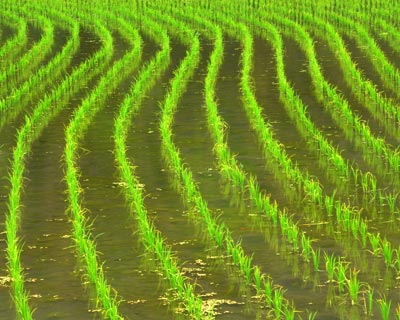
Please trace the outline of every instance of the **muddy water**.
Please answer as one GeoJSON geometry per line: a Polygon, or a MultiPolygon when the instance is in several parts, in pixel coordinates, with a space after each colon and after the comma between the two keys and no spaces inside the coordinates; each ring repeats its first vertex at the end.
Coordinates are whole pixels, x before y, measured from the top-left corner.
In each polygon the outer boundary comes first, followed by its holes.
{"type": "MultiPolygon", "coordinates": [[[[174,71],[185,56],[186,48],[172,39],[171,62],[166,72],[146,96],[138,113],[133,116],[131,129],[127,141],[127,154],[133,165],[137,166],[135,171],[139,181],[144,187],[146,197],[145,204],[149,219],[154,220],[155,228],[161,232],[166,241],[173,251],[182,253],[186,250],[196,252],[197,242],[191,240],[187,233],[192,231],[187,226],[184,208],[179,197],[170,186],[166,169],[161,154],[161,142],[158,129],[159,123],[160,104],[162,103],[174,71]]],[[[136,232],[132,237],[131,247],[135,249],[132,259],[135,267],[145,274],[147,279],[145,285],[140,285],[135,293],[137,297],[149,297],[150,292],[154,298],[145,300],[143,306],[146,310],[154,307],[153,313],[145,315],[150,319],[160,318],[167,310],[162,310],[161,302],[165,301],[168,305],[167,299],[169,295],[168,284],[160,281],[161,270],[157,263],[144,263],[147,257],[141,258],[144,252],[140,237],[137,232],[138,226],[135,221],[134,214],[130,220],[131,232],[136,232]]],[[[175,307],[172,303],[168,315],[163,316],[173,317],[172,312],[175,307]]],[[[130,286],[135,285],[136,277],[129,280],[130,286]]]]}
{"type": "MultiPolygon", "coordinates": [[[[340,73],[340,68],[335,60],[335,58],[327,52],[327,46],[317,41],[316,46],[318,55],[318,59],[322,62],[322,66],[325,71],[324,73],[329,81],[334,85],[338,87],[345,92],[345,97],[351,99],[351,95],[346,87],[343,83],[343,79],[340,73]]],[[[363,162],[359,152],[355,151],[351,144],[343,145],[340,137],[333,136],[332,139],[340,145],[340,150],[342,150],[342,154],[356,161],[357,165],[363,164],[363,162]]],[[[290,50],[286,45],[286,51],[288,56],[292,55],[291,59],[288,59],[289,63],[286,64],[287,68],[290,68],[290,61],[292,61],[300,56],[299,52],[292,48],[290,50]]],[[[352,261],[356,261],[357,249],[353,248],[348,251],[344,256],[351,257],[352,261]]],[[[382,220],[376,224],[376,228],[380,230],[385,230],[385,234],[393,234],[393,232],[386,229],[382,220]]],[[[381,180],[381,187],[385,190],[390,189],[390,182],[386,183],[385,178],[381,180]]],[[[318,115],[309,108],[310,115],[316,117],[312,120],[316,124],[320,122],[318,115]]],[[[302,90],[306,91],[303,85],[309,82],[302,80],[304,81],[299,81],[298,90],[302,90]]],[[[368,170],[373,172],[377,172],[369,166],[364,164],[365,166],[363,170],[368,170]]],[[[374,127],[374,120],[369,122],[376,131],[380,129],[376,124],[374,127]]],[[[385,212],[386,218],[386,223],[390,220],[388,212],[385,212]]],[[[397,242],[396,237],[391,238],[394,244],[397,242]]],[[[362,205],[373,206],[372,202],[368,204],[363,203],[362,205]]],[[[296,69],[293,63],[292,72],[296,72],[296,69]]],[[[365,256],[363,262],[360,263],[366,264],[365,256]]],[[[370,259],[368,263],[375,264],[370,259]]],[[[343,239],[341,244],[345,244],[344,239],[343,239]]],[[[357,110],[357,102],[354,105],[357,110]]],[[[364,113],[368,118],[368,113],[364,112],[364,113]]],[[[356,266],[360,262],[354,262],[356,266]]],[[[374,281],[370,277],[368,281],[374,281]]],[[[326,137],[331,135],[325,133],[326,137]]],[[[393,289],[393,282],[391,282],[391,286],[393,289]]],[[[365,59],[362,63],[366,64],[365,59]]],[[[362,274],[362,276],[367,276],[369,275],[362,274]]],[[[392,141],[389,137],[388,141],[392,141]]],[[[290,82],[295,83],[295,80],[290,82]]],[[[393,279],[394,279],[390,276],[388,277],[393,279]]]]}
{"type": "MultiPolygon", "coordinates": [[[[314,109],[318,104],[312,103],[314,97],[303,97],[307,90],[302,86],[306,87],[310,83],[309,74],[296,70],[294,61],[297,59],[298,64],[302,65],[306,65],[306,58],[298,46],[289,40],[285,38],[285,45],[287,58],[286,67],[289,71],[287,72],[289,80],[300,94],[303,101],[309,101],[307,110],[315,125],[320,128],[326,137],[333,142],[333,145],[337,145],[343,157],[348,159],[350,163],[354,163],[365,171],[370,171],[379,177],[378,186],[382,190],[392,190],[391,182],[386,180],[375,167],[365,163],[365,155],[355,149],[351,141],[347,141],[334,122],[328,125],[336,130],[338,135],[332,135],[320,124],[323,120],[320,111],[314,109]],[[301,73],[301,75],[293,76],[297,73],[301,73]]],[[[340,68],[335,59],[327,50],[327,45],[317,41],[316,45],[318,56],[328,80],[333,80],[332,84],[345,92],[345,97],[349,96],[351,98],[348,87],[341,83],[343,80],[337,72],[340,68]]],[[[362,214],[369,217],[378,210],[382,216],[380,217],[373,217],[375,221],[370,223],[370,226],[376,223],[376,227],[381,230],[385,229],[388,234],[392,234],[393,231],[386,229],[384,226],[383,219],[387,222],[390,215],[387,209],[371,202],[367,204],[360,201],[362,197],[357,191],[352,188],[344,195],[344,202],[347,197],[357,200],[353,204],[360,207],[364,206],[362,214]]],[[[323,183],[325,190],[327,186],[323,183]]],[[[394,240],[394,243],[398,242],[394,240]]]]}
{"type": "Polygon", "coordinates": [[[369,80],[373,83],[376,88],[378,92],[384,93],[384,96],[394,98],[395,94],[391,90],[386,87],[381,78],[378,72],[375,68],[370,60],[360,47],[359,47],[357,42],[354,38],[347,35],[341,34],[343,40],[346,47],[350,54],[352,59],[363,74],[365,78],[369,80]]]}
{"type": "MultiPolygon", "coordinates": [[[[50,83],[45,86],[43,84],[36,87],[35,90],[32,90],[30,95],[23,96],[19,102],[19,107],[14,109],[9,107],[3,118],[5,119],[0,119],[0,131],[6,131],[21,126],[24,121],[26,115],[31,113],[38,103],[39,101],[43,99],[43,92],[52,90],[54,83],[50,81],[50,83]]],[[[54,32],[54,43],[49,53],[38,68],[45,67],[56,55],[60,53],[67,42],[70,35],[69,31],[59,28],[55,25],[54,32]]],[[[26,82],[21,82],[19,88],[20,88],[26,84],[26,82]]],[[[60,78],[65,76],[65,73],[61,73],[60,78]]],[[[12,96],[13,92],[9,95],[12,96]]]]}
{"type": "Polygon", "coordinates": [[[17,30],[12,27],[1,22],[0,23],[0,46],[2,46],[17,33],[17,30]]]}
{"type": "MultiPolygon", "coordinates": [[[[143,104],[142,109],[134,119],[134,126],[129,142],[129,152],[137,168],[137,172],[140,182],[143,183],[148,196],[145,202],[149,214],[155,218],[155,226],[161,232],[181,263],[184,273],[198,284],[198,292],[209,303],[215,303],[217,312],[233,318],[237,313],[242,320],[242,305],[247,303],[238,297],[237,284],[234,278],[225,276],[223,268],[209,266],[218,260],[217,255],[212,253],[205,242],[195,220],[188,218],[187,208],[178,192],[171,184],[171,179],[162,157],[158,127],[159,121],[159,109],[157,100],[162,102],[168,83],[177,64],[184,56],[187,49],[175,41],[173,41],[172,61],[170,69],[163,78],[161,87],[156,87],[143,104]],[[140,141],[147,141],[145,148],[140,146],[140,141]]],[[[184,141],[194,147],[200,152],[204,151],[194,128],[188,122],[200,120],[196,117],[204,103],[202,93],[205,68],[209,54],[208,44],[202,44],[203,51],[201,62],[195,73],[194,80],[190,80],[187,89],[180,102],[173,128],[178,148],[182,130],[185,130],[184,141]],[[183,119],[179,118],[182,110],[186,111],[183,119]],[[197,141],[196,146],[191,142],[197,141]]],[[[208,165],[203,171],[206,175],[211,175],[208,165]]],[[[249,320],[254,318],[255,314],[251,313],[249,320]]],[[[201,127],[206,129],[204,119],[201,127]]]]}
{"type": "MultiPolygon", "coordinates": [[[[17,129],[22,121],[6,126],[0,132],[0,207],[1,217],[0,224],[2,232],[0,238],[0,250],[5,253],[6,247],[6,236],[4,232],[5,228],[5,213],[7,210],[7,206],[9,186],[7,175],[8,175],[9,163],[12,156],[12,148],[13,148],[17,129]]],[[[0,317],[4,317],[4,319],[10,318],[10,319],[14,317],[14,311],[13,304],[10,297],[9,292],[10,279],[7,276],[6,256],[3,253],[0,257],[0,298],[3,302],[0,307],[0,317]]],[[[26,49],[22,50],[21,54],[25,53],[30,48],[41,38],[41,32],[39,29],[35,29],[31,24],[28,24],[27,35],[28,39],[26,49]]]]}
{"type": "MultiPolygon", "coordinates": [[[[322,287],[318,291],[312,282],[308,280],[309,274],[296,257],[290,261],[286,261],[284,257],[288,255],[293,250],[281,239],[277,239],[279,232],[269,224],[252,216],[251,210],[247,209],[243,212],[223,207],[222,219],[232,232],[236,239],[241,238],[244,249],[248,255],[254,254],[254,263],[260,266],[262,271],[271,276],[278,285],[282,285],[288,289],[284,296],[294,300],[296,305],[303,309],[311,304],[323,313],[331,314],[329,310],[324,311],[324,307],[318,303],[319,297],[327,289],[322,287]],[[298,271],[303,268],[304,272],[298,271]]],[[[257,147],[249,147],[252,136],[248,130],[248,123],[243,113],[243,107],[238,99],[238,88],[239,82],[232,72],[233,65],[239,66],[240,43],[229,41],[225,44],[227,53],[232,55],[230,59],[225,59],[224,64],[221,69],[221,80],[218,84],[219,88],[217,92],[220,112],[228,126],[228,143],[232,151],[238,154],[238,158],[246,171],[256,174],[266,192],[271,192],[273,198],[278,198],[281,205],[294,207],[291,203],[285,200],[285,194],[274,185],[279,184],[273,178],[265,179],[264,160],[261,165],[257,166],[251,161],[261,154],[257,147]],[[243,144],[239,144],[236,140],[240,140],[243,144]],[[246,157],[240,156],[243,154],[249,155],[246,157]]],[[[272,57],[267,55],[272,50],[257,40],[254,60],[261,63],[253,75],[256,84],[260,78],[270,77],[271,75],[266,76],[263,72],[268,72],[268,62],[272,57]],[[263,69],[266,64],[267,70],[263,69]]],[[[279,102],[276,95],[264,95],[263,104],[276,111],[276,106],[279,102]]],[[[276,113],[273,123],[273,127],[277,123],[283,126],[288,123],[284,116],[279,117],[276,113]]],[[[263,96],[263,85],[256,85],[259,98],[263,96]]],[[[272,85],[269,81],[266,88],[272,85]]],[[[267,119],[270,113],[266,113],[267,119]]]]}
{"type": "MultiPolygon", "coordinates": [[[[279,89],[277,81],[276,62],[272,46],[263,39],[259,38],[255,38],[254,45],[253,69],[252,76],[254,80],[255,95],[258,103],[263,112],[264,121],[270,124],[273,137],[285,146],[286,154],[303,154],[303,161],[309,162],[308,156],[315,159],[313,155],[306,152],[303,147],[298,145],[299,134],[296,130],[292,130],[293,124],[279,98],[279,89]]],[[[291,204],[287,207],[292,211],[297,211],[301,198],[297,197],[297,193],[293,191],[293,187],[287,179],[282,176],[280,167],[274,160],[264,159],[266,162],[266,169],[259,182],[272,197],[280,203],[287,203],[292,195],[291,204]]],[[[296,161],[300,161],[299,157],[296,161]]]]}
{"type": "MultiPolygon", "coordinates": [[[[65,140],[64,130],[73,111],[86,93],[82,91],[76,96],[74,100],[52,120],[32,147],[32,152],[27,163],[27,176],[26,193],[23,199],[26,208],[23,212],[22,227],[24,238],[25,250],[20,258],[28,268],[27,277],[32,280],[26,284],[31,296],[31,305],[37,308],[35,316],[41,318],[88,318],[92,317],[87,295],[81,283],[77,262],[70,236],[72,227],[66,214],[65,189],[63,169],[61,161],[63,155],[65,140]]],[[[79,50],[76,56],[82,56],[86,58],[101,48],[95,35],[88,33],[86,37],[81,39],[82,44],[89,41],[97,44],[91,46],[91,50],[87,52],[79,50]]],[[[79,58],[75,58],[75,67],[80,63],[79,58]]]]}
{"type": "MultiPolygon", "coordinates": [[[[26,54],[35,46],[39,43],[43,35],[43,30],[38,26],[33,23],[27,23],[27,42],[25,46],[25,50],[20,51],[18,55],[14,59],[19,59],[23,58],[25,54],[26,54]]],[[[15,85],[20,85],[22,81],[24,81],[30,77],[24,72],[20,73],[16,72],[14,76],[9,79],[15,85]]],[[[50,57],[51,52],[51,48],[45,55],[42,54],[39,59],[42,63],[46,63],[50,57]]],[[[2,98],[6,96],[11,93],[11,87],[6,82],[6,90],[4,95],[2,98]]],[[[36,70],[32,70],[32,72],[34,71],[36,70]]],[[[53,35],[54,38],[54,32],[53,35]]]]}
{"type": "Polygon", "coordinates": [[[391,47],[389,43],[386,39],[384,39],[375,33],[370,33],[373,35],[374,39],[379,47],[381,49],[385,56],[392,65],[398,69],[400,69],[400,61],[398,52],[391,47]]]}
{"type": "MultiPolygon", "coordinates": [[[[273,170],[265,169],[266,165],[266,161],[263,157],[259,147],[256,135],[251,128],[242,104],[242,99],[240,93],[240,63],[241,47],[239,42],[228,39],[225,44],[224,64],[221,66],[220,75],[216,87],[216,92],[219,105],[219,113],[228,126],[227,134],[228,140],[228,145],[233,154],[237,154],[237,160],[243,164],[246,172],[256,175],[259,183],[262,189],[266,190],[267,193],[272,193],[276,196],[278,200],[285,196],[280,190],[280,186],[274,182],[275,172],[273,170]]],[[[263,100],[260,105],[263,107],[267,104],[263,100]]],[[[287,121],[282,118],[282,122],[287,121]]],[[[266,58],[263,55],[261,59],[266,58]]],[[[267,120],[269,115],[266,115],[267,120]]]]}
{"type": "MultiPolygon", "coordinates": [[[[37,307],[36,316],[43,318],[89,318],[93,316],[88,312],[88,301],[76,270],[76,258],[71,248],[70,232],[71,227],[65,214],[65,186],[62,182],[63,174],[60,163],[63,150],[64,132],[66,121],[76,105],[72,104],[57,116],[44,131],[42,136],[33,144],[32,155],[27,164],[27,176],[26,193],[23,198],[24,208],[23,213],[22,230],[25,250],[21,257],[23,263],[26,267],[27,288],[30,292],[32,306],[37,307]]],[[[89,55],[101,47],[92,45],[89,55]]],[[[94,37],[91,35],[82,40],[83,44],[94,37]]],[[[58,42],[60,48],[66,36],[60,38],[58,42]]],[[[83,56],[87,57],[86,51],[83,56]]],[[[80,50],[77,55],[81,54],[80,50]]]]}
{"type": "MultiPolygon", "coordinates": [[[[369,111],[358,102],[352,93],[350,88],[344,79],[339,62],[335,56],[330,50],[328,45],[324,39],[316,38],[314,45],[318,61],[322,69],[323,75],[328,82],[337,88],[337,91],[343,95],[351,107],[352,111],[366,121],[367,121],[372,133],[378,136],[384,137],[389,143],[393,143],[395,140],[391,139],[390,136],[385,136],[384,130],[382,128],[372,116],[369,111]]],[[[363,169],[362,159],[357,159],[357,164],[360,160],[360,168],[363,169]]]]}
{"type": "MultiPolygon", "coordinates": [[[[110,285],[115,289],[124,300],[120,306],[121,313],[125,315],[133,315],[145,320],[150,314],[156,318],[166,319],[172,317],[159,301],[162,291],[158,289],[160,280],[156,273],[143,270],[143,256],[142,248],[138,244],[137,226],[130,216],[130,212],[125,203],[125,198],[119,183],[120,179],[115,166],[114,150],[114,120],[118,114],[120,105],[137,77],[137,70],[126,78],[104,104],[104,109],[96,115],[84,139],[81,150],[87,150],[81,153],[79,164],[82,172],[81,183],[84,190],[84,205],[89,211],[89,215],[97,245],[97,250],[101,253],[100,258],[104,263],[104,270],[110,285]]],[[[144,50],[141,65],[145,64],[152,58],[159,48],[145,37],[144,40],[144,50]]],[[[127,45],[120,42],[116,49],[123,53],[126,49],[127,45]]]]}
{"type": "MultiPolygon", "coordinates": [[[[212,151],[213,147],[213,142],[209,134],[204,101],[204,80],[206,75],[208,58],[214,46],[203,39],[202,47],[203,49],[202,58],[193,81],[189,82],[187,90],[182,99],[175,117],[173,131],[175,135],[175,142],[181,153],[183,161],[190,169],[202,195],[207,202],[215,217],[219,216],[222,222],[236,223],[228,217],[235,217],[242,219],[240,207],[246,206],[240,202],[238,208],[225,191],[225,187],[219,175],[215,157],[212,151]]],[[[220,301],[229,300],[229,305],[217,302],[217,310],[230,319],[253,319],[266,313],[260,307],[250,302],[250,297],[255,293],[234,280],[234,276],[237,272],[235,268],[223,270],[224,265],[230,263],[229,259],[220,258],[215,260],[215,265],[206,266],[207,275],[204,280],[213,284],[212,288],[215,294],[212,298],[220,301]],[[247,298],[240,296],[240,290],[245,290],[247,298]],[[230,288],[229,293],[223,288],[230,288]],[[243,309],[243,304],[247,305],[243,309]]],[[[206,228],[200,217],[192,221],[202,228],[206,228]]],[[[208,233],[204,229],[203,234],[208,233]]],[[[221,77],[226,76],[221,73],[221,77]]],[[[205,261],[210,263],[209,259],[205,261]]]]}
{"type": "MultiPolygon", "coordinates": [[[[398,100],[396,100],[396,94],[389,89],[387,89],[381,78],[372,63],[363,51],[358,47],[356,42],[353,38],[346,36],[342,36],[342,38],[346,47],[358,69],[362,74],[365,80],[372,82],[373,85],[378,93],[385,99],[389,99],[394,105],[398,104],[398,100]]],[[[391,135],[390,140],[394,141],[393,145],[397,146],[400,140],[398,130],[397,131],[393,129],[388,125],[382,130],[391,135]]],[[[388,122],[393,126],[394,121],[392,120],[388,122]]]]}
{"type": "MultiPolygon", "coordinates": [[[[283,285],[290,288],[287,293],[288,298],[295,298],[296,304],[302,308],[312,301],[318,300],[317,296],[320,292],[313,293],[311,282],[303,300],[297,292],[304,290],[307,285],[303,285],[303,275],[294,275],[291,263],[286,264],[285,259],[278,254],[284,251],[276,247],[276,241],[272,242],[269,235],[275,231],[268,223],[256,217],[248,203],[242,199],[235,199],[235,195],[225,193],[226,183],[223,183],[216,173],[215,158],[212,152],[212,143],[208,133],[204,108],[195,107],[196,98],[194,94],[197,89],[189,90],[194,85],[189,85],[188,92],[185,96],[175,118],[176,125],[174,131],[176,135],[175,139],[185,163],[190,167],[199,186],[200,191],[214,213],[220,215],[220,220],[229,227],[232,232],[232,236],[237,240],[241,239],[246,254],[250,256],[254,254],[254,263],[276,280],[277,284],[283,285]],[[195,145],[189,142],[196,141],[195,145]],[[190,140],[186,138],[190,136],[190,140]]],[[[220,77],[225,83],[224,97],[218,95],[219,109],[230,108],[233,112],[235,107],[241,108],[240,101],[236,106],[238,94],[236,89],[238,82],[236,78],[231,76],[233,64],[238,66],[240,51],[236,50],[238,43],[228,38],[225,43],[227,50],[226,55],[235,52],[235,56],[225,60],[221,70],[220,77]]],[[[229,137],[228,142],[231,145],[233,127],[237,127],[237,123],[232,123],[234,117],[236,122],[244,118],[232,116],[226,123],[230,126],[227,132],[229,137]]],[[[247,147],[242,145],[238,150],[238,157],[243,159],[240,154],[251,154],[247,147]]],[[[245,134],[239,132],[234,136],[238,139],[245,139],[245,134]]],[[[265,57],[266,52],[262,52],[257,58],[265,57]]],[[[234,313],[228,319],[236,319],[234,313]]],[[[242,319],[246,316],[238,314],[239,318],[242,319]]],[[[256,312],[260,306],[254,305],[256,312]]],[[[255,293],[247,292],[248,296],[255,293]]]]}
{"type": "MultiPolygon", "coordinates": [[[[284,49],[284,58],[286,77],[291,84],[295,92],[300,98],[306,107],[306,112],[308,116],[314,124],[317,129],[321,131],[328,140],[332,141],[333,147],[339,142],[343,144],[339,146],[339,150],[348,149],[352,145],[346,142],[340,129],[333,122],[330,115],[316,98],[313,91],[314,89],[311,77],[308,71],[308,61],[297,42],[288,37],[283,37],[284,49]]],[[[301,166],[305,168],[311,175],[315,175],[324,186],[327,194],[331,194],[334,189],[338,189],[339,193],[343,191],[339,189],[343,185],[341,181],[337,179],[328,179],[336,176],[334,167],[326,163],[328,161],[322,158],[321,160],[311,158],[309,161],[300,162],[301,166]],[[315,161],[320,163],[319,168],[314,165],[315,161]]],[[[291,154],[293,160],[297,160],[297,155],[291,154]]],[[[310,147],[313,148],[312,144],[310,147]]]]}
{"type": "MultiPolygon", "coordinates": [[[[352,93],[350,88],[343,78],[340,66],[338,60],[329,49],[325,40],[319,38],[315,43],[315,47],[318,60],[321,66],[324,77],[329,83],[336,87],[338,92],[344,96],[354,113],[359,116],[362,120],[367,122],[374,136],[383,138],[389,146],[397,146],[396,140],[390,135],[386,134],[381,125],[377,122],[366,108],[358,102],[352,93]]],[[[379,162],[373,161],[375,157],[366,150],[362,151],[362,155],[360,155],[360,147],[356,145],[363,142],[359,141],[354,143],[356,147],[347,149],[341,147],[338,149],[343,150],[343,154],[350,159],[354,160],[356,165],[365,172],[370,170],[378,177],[382,185],[389,186],[392,184],[388,170],[384,169],[379,162]],[[357,148],[359,151],[355,151],[357,148]]],[[[342,144],[338,141],[339,146],[342,144]]]]}
{"type": "MultiPolygon", "coordinates": [[[[285,51],[285,62],[287,78],[292,85],[295,91],[307,107],[307,114],[317,128],[340,153],[344,160],[351,164],[356,162],[358,168],[362,169],[364,172],[370,171],[377,175],[376,171],[365,163],[365,153],[359,151],[355,148],[352,140],[350,140],[332,117],[332,112],[321,104],[313,93],[314,88],[310,74],[308,70],[308,59],[296,41],[288,37],[284,37],[285,51]],[[304,69],[297,69],[298,64],[304,66],[304,69]]],[[[319,177],[320,181],[324,187],[325,193],[330,194],[336,190],[336,195],[342,197],[345,201],[349,198],[357,198],[358,193],[352,182],[344,182],[343,180],[335,179],[335,168],[331,166],[329,179],[320,179],[328,176],[326,168],[320,167],[323,171],[316,172],[315,175],[319,177]]],[[[324,61],[322,68],[328,67],[331,71],[331,66],[330,61],[324,61]]],[[[317,44],[318,49],[321,50],[321,45],[317,44]]],[[[309,165],[313,165],[312,160],[309,165]]],[[[359,205],[359,203],[354,203],[354,205],[359,205]]],[[[378,188],[383,186],[379,184],[378,188]]],[[[320,57],[325,59],[325,56],[320,57]]],[[[328,160],[321,160],[325,162],[328,160]]]]}

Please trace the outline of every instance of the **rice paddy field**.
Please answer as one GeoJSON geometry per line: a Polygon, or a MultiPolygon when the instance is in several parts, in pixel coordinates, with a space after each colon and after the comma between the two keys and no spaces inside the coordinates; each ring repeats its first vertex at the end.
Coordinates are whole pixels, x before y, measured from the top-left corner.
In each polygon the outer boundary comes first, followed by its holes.
{"type": "Polygon", "coordinates": [[[0,0],[0,250],[0,319],[400,319],[400,5],[399,1],[358,0],[351,3],[344,0],[151,0],[68,0],[0,0]]]}

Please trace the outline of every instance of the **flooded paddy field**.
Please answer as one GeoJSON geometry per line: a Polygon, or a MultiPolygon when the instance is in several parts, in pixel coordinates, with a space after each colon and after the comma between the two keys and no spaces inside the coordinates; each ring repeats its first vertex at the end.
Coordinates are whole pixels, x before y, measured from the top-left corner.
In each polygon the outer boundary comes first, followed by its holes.
{"type": "Polygon", "coordinates": [[[17,2],[5,0],[0,5],[0,228],[0,319],[371,319],[399,319],[400,240],[399,231],[400,212],[399,91],[400,80],[399,5],[393,2],[390,13],[378,2],[358,1],[351,5],[339,0],[317,4],[313,1],[150,1],[69,1],[17,2]]]}

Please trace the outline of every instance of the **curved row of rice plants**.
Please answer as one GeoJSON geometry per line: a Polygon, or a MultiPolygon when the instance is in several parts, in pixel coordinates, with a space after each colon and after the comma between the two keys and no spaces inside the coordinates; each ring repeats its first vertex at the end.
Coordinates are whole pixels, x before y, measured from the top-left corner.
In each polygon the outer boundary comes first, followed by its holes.
{"type": "Polygon", "coordinates": [[[400,240],[398,233],[400,190],[399,112],[400,58],[398,4],[379,1],[362,0],[349,4],[343,0],[299,1],[234,0],[230,1],[180,0],[172,1],[19,1],[3,0],[0,5],[0,172],[3,177],[0,193],[3,228],[1,242],[4,254],[0,276],[1,319],[34,319],[58,317],[64,319],[262,319],[399,319],[400,240]]]}

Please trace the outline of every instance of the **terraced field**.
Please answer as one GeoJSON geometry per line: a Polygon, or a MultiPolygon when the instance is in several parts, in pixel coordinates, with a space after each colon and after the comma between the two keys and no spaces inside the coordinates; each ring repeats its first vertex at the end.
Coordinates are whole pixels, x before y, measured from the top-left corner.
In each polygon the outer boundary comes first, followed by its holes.
{"type": "Polygon", "coordinates": [[[0,319],[400,319],[400,196],[400,41],[400,4],[396,2],[358,0],[353,5],[343,0],[312,1],[220,0],[53,1],[0,1],[0,200],[1,223],[0,241],[0,319]]]}

